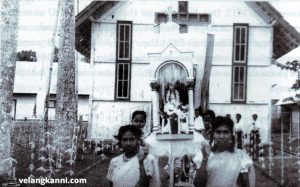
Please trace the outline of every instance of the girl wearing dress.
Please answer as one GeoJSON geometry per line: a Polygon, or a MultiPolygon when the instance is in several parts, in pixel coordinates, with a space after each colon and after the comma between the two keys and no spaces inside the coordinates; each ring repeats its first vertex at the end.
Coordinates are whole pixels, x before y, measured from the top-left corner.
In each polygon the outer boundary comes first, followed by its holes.
{"type": "Polygon", "coordinates": [[[156,161],[154,157],[149,154],[145,154],[139,147],[140,139],[142,136],[142,131],[137,127],[133,125],[126,125],[120,127],[118,133],[116,137],[120,146],[124,152],[120,155],[112,159],[110,163],[107,175],[107,180],[109,181],[110,187],[160,187],[160,182],[158,166],[156,161]]]}
{"type": "Polygon", "coordinates": [[[146,138],[149,134],[149,132],[147,132],[146,123],[147,115],[145,111],[144,111],[137,110],[132,113],[132,120],[131,118],[132,125],[134,125],[141,129],[143,132],[143,138],[146,138]]]}
{"type": "Polygon", "coordinates": [[[233,122],[230,118],[226,117],[218,116],[212,121],[213,144],[211,149],[211,153],[207,154],[203,153],[204,157],[202,164],[200,168],[197,172],[194,182],[195,186],[218,187],[235,187],[239,186],[243,187],[254,186],[253,163],[250,157],[243,151],[239,149],[235,149],[235,146],[233,134],[233,122]],[[250,171],[251,173],[250,178],[249,175],[250,171]]]}

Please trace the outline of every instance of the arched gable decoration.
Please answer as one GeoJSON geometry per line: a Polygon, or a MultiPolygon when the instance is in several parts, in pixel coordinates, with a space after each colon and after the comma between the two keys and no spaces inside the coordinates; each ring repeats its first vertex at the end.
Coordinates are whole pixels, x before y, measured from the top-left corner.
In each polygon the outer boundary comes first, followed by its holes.
{"type": "Polygon", "coordinates": [[[168,60],[159,65],[154,74],[159,83],[163,83],[160,81],[171,83],[176,83],[174,82],[179,81],[182,83],[186,83],[186,80],[188,76],[189,78],[189,73],[185,65],[177,61],[173,60],[168,60]]]}

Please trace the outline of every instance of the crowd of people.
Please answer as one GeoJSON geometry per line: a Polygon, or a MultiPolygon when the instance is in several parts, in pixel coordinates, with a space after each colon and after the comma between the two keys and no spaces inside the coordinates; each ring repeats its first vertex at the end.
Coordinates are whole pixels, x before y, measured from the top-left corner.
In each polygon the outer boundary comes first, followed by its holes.
{"type": "MultiPolygon", "coordinates": [[[[180,180],[190,181],[190,185],[196,187],[200,186],[215,187],[229,187],[240,186],[244,187],[253,186],[255,182],[253,162],[259,155],[258,151],[259,135],[259,129],[255,123],[258,117],[257,114],[253,114],[253,123],[249,126],[242,125],[241,114],[236,114],[236,119],[232,120],[230,115],[216,117],[214,112],[211,109],[203,113],[200,108],[195,111],[195,133],[200,133],[207,141],[207,146],[203,146],[200,153],[203,159],[200,165],[193,162],[193,155],[186,155],[180,159],[182,168],[181,173],[180,180]],[[188,176],[192,175],[192,181],[188,176]],[[187,176],[188,171],[192,171],[187,176]],[[194,170],[189,169],[194,168],[194,170]]],[[[122,154],[112,159],[110,163],[107,175],[107,179],[112,187],[157,187],[161,186],[161,181],[160,177],[158,159],[149,153],[149,145],[145,142],[145,138],[150,134],[145,129],[147,114],[143,111],[135,111],[132,115],[131,124],[120,127],[118,133],[115,137],[118,141],[118,145],[122,150],[122,154]]]]}

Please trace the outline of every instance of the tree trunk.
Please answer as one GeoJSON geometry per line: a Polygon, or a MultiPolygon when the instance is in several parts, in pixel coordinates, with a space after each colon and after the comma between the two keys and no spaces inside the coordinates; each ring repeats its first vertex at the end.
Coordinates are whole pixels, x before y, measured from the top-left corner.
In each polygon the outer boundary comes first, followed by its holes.
{"type": "Polygon", "coordinates": [[[74,0],[63,0],[62,3],[62,10],[60,26],[59,58],[58,63],[58,68],[56,104],[56,123],[54,127],[54,145],[63,155],[67,150],[71,157],[67,158],[72,160],[72,155],[70,151],[72,149],[72,143],[73,129],[77,122],[77,105],[75,79],[75,71],[76,67],[75,60],[75,29],[74,0]]]}
{"type": "Polygon", "coordinates": [[[19,0],[2,0],[1,9],[1,48],[0,52],[1,56],[0,69],[0,175],[10,174],[11,168],[11,164],[10,151],[11,147],[10,136],[10,128],[12,121],[11,112],[12,108],[13,90],[14,81],[16,65],[16,56],[17,44],[18,26],[19,0]]]}

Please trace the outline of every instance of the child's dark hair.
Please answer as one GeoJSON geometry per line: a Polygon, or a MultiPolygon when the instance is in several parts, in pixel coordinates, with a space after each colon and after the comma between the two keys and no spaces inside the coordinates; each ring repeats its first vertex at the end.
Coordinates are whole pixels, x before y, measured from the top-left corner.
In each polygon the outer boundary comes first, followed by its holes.
{"type": "Polygon", "coordinates": [[[213,132],[219,127],[224,125],[225,126],[231,131],[232,134],[233,132],[233,126],[234,124],[230,117],[217,116],[212,122],[212,130],[213,132]]]}
{"type": "Polygon", "coordinates": [[[202,116],[203,115],[203,111],[200,105],[195,111],[199,112],[199,115],[202,116]]]}
{"type": "Polygon", "coordinates": [[[145,111],[136,110],[136,112],[135,110],[132,114],[132,116],[131,120],[133,120],[136,115],[143,115],[143,116],[146,121],[147,115],[145,111]]]}
{"type": "Polygon", "coordinates": [[[142,130],[136,126],[132,125],[124,125],[126,126],[121,126],[118,131],[118,134],[115,136],[114,137],[118,140],[118,144],[119,146],[123,135],[128,131],[132,132],[134,136],[138,139],[142,139],[141,138],[143,134],[142,130]]]}
{"type": "MultiPolygon", "coordinates": [[[[234,152],[235,144],[235,138],[233,134],[233,128],[234,124],[231,118],[227,117],[228,116],[224,117],[222,116],[218,116],[212,121],[212,136],[215,130],[221,126],[223,126],[227,127],[230,131],[232,135],[232,137],[231,141],[232,141],[231,145],[229,149],[230,152],[234,152]]],[[[213,146],[212,150],[215,151],[214,147],[213,146]]],[[[211,140],[213,139],[213,135],[212,137],[211,135],[211,140]]]]}
{"type": "Polygon", "coordinates": [[[209,115],[212,119],[215,119],[215,112],[213,110],[209,110],[205,112],[205,115],[209,115]]]}

